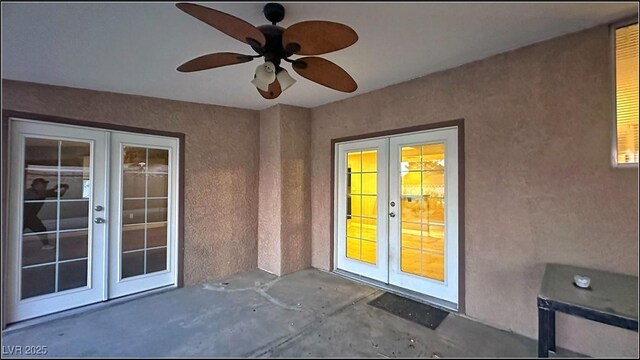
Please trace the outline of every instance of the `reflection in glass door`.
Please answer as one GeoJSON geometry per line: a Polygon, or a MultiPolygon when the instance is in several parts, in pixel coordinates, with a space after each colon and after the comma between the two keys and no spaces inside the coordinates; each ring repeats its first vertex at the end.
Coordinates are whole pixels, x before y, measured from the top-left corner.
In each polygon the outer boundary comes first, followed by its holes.
{"type": "Polygon", "coordinates": [[[153,149],[131,146],[123,146],[123,204],[121,233],[122,239],[121,258],[122,268],[121,278],[124,278],[166,270],[167,248],[168,183],[168,171],[169,151],[165,149],[153,149]]]}
{"type": "Polygon", "coordinates": [[[444,282],[444,202],[444,186],[445,150],[444,143],[433,143],[420,145],[401,146],[400,179],[400,199],[401,206],[400,231],[401,271],[408,273],[425,277],[444,282]]]}
{"type": "Polygon", "coordinates": [[[18,320],[102,300],[104,296],[103,273],[104,264],[100,255],[104,253],[105,226],[91,223],[94,214],[92,204],[105,204],[105,166],[106,136],[104,132],[40,124],[23,121],[12,121],[12,130],[10,206],[13,210],[10,222],[8,252],[18,256],[9,256],[10,285],[8,289],[10,295],[8,321],[18,320]]]}
{"type": "Polygon", "coordinates": [[[25,158],[23,222],[22,273],[22,299],[87,286],[88,249],[89,239],[88,227],[89,211],[89,192],[83,192],[85,182],[90,190],[90,170],[91,146],[90,142],[83,142],[43,139],[25,137],[25,158]]]}

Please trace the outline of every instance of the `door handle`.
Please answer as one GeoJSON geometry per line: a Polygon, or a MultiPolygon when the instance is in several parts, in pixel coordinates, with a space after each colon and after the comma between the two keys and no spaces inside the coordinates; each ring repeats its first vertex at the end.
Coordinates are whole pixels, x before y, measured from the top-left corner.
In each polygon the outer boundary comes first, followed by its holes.
{"type": "Polygon", "coordinates": [[[98,224],[105,223],[105,219],[100,217],[96,217],[98,218],[95,218],[94,222],[98,224]]]}
{"type": "Polygon", "coordinates": [[[393,212],[391,212],[390,211],[389,216],[393,218],[394,217],[397,215],[393,212]]]}

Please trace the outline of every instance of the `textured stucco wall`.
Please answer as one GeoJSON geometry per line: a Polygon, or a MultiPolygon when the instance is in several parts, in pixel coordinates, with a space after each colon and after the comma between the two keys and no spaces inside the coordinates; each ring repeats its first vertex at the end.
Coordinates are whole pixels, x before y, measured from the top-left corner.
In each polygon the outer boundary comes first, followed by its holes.
{"type": "Polygon", "coordinates": [[[284,105],[276,105],[260,112],[260,140],[259,245],[258,267],[279,276],[309,267],[311,263],[311,243],[310,226],[311,222],[310,187],[310,109],[284,105]]]}
{"type": "MultiPolygon", "coordinates": [[[[545,262],[558,262],[638,275],[638,170],[614,169],[610,164],[612,130],[611,71],[608,27],[599,27],[560,37],[345,100],[312,109],[312,265],[328,270],[330,257],[330,215],[331,139],[347,136],[461,118],[465,118],[466,206],[465,212],[466,242],[466,311],[469,317],[537,339],[536,297],[545,262]]],[[[557,321],[558,346],[596,356],[638,356],[638,334],[560,314],[557,321]]]]}
{"type": "Polygon", "coordinates": [[[281,123],[279,106],[274,106],[260,112],[260,147],[259,198],[258,215],[259,219],[258,230],[258,268],[277,275],[281,275],[281,203],[281,160],[280,139],[281,133],[280,129],[281,123]]]}
{"type": "Polygon", "coordinates": [[[311,236],[310,232],[311,220],[311,188],[310,171],[311,115],[309,109],[284,105],[280,105],[281,123],[281,149],[282,209],[282,274],[294,272],[311,266],[311,236]]]}
{"type": "Polygon", "coordinates": [[[222,277],[235,272],[255,269],[257,262],[258,201],[259,129],[259,118],[257,112],[249,110],[79,89],[3,80],[2,85],[3,109],[7,109],[95,121],[185,133],[185,248],[184,261],[185,283],[192,284],[222,277]]]}

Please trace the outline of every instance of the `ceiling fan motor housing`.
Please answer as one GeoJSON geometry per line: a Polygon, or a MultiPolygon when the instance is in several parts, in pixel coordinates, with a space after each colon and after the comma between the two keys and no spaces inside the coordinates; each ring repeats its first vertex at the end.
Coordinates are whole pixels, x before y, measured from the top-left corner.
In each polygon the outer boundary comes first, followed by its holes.
{"type": "Polygon", "coordinates": [[[291,55],[287,53],[282,45],[282,35],[285,29],[276,25],[262,25],[257,28],[265,35],[266,43],[262,51],[265,61],[271,61],[279,70],[281,60],[291,55]]]}

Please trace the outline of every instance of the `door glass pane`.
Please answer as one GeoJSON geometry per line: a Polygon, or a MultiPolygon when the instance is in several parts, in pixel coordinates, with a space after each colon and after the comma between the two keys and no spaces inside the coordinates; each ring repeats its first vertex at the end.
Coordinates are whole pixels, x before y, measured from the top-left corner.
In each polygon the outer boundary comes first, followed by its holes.
{"type": "Polygon", "coordinates": [[[149,156],[149,171],[155,173],[168,173],[169,155],[168,151],[163,149],[149,149],[148,158],[149,156]]]}
{"type": "Polygon", "coordinates": [[[79,287],[83,287],[87,285],[87,259],[83,259],[81,260],[77,260],[65,262],[59,264],[59,273],[58,284],[60,291],[79,287]]]}
{"type": "Polygon", "coordinates": [[[63,141],[61,145],[61,170],[60,174],[61,194],[61,199],[88,199],[89,195],[85,189],[89,185],[90,159],[90,144],[85,142],[79,142],[63,141]]]}
{"type": "Polygon", "coordinates": [[[89,213],[89,200],[79,200],[77,201],[65,201],[60,203],[59,208],[59,229],[61,230],[88,229],[89,213]]]}
{"type": "Polygon", "coordinates": [[[21,288],[22,299],[86,286],[88,282],[88,251],[90,239],[87,229],[90,214],[89,201],[92,193],[91,176],[91,146],[89,142],[33,138],[25,138],[23,225],[21,264],[22,269],[21,288]]]}
{"type": "Polygon", "coordinates": [[[144,223],[139,225],[123,226],[122,229],[122,250],[124,251],[137,250],[144,249],[145,235],[145,227],[144,223]]]}
{"type": "Polygon", "coordinates": [[[346,244],[346,253],[348,258],[369,263],[376,264],[377,246],[377,150],[347,152],[346,187],[346,203],[347,207],[346,232],[347,239],[346,244]]]}
{"type": "Polygon", "coordinates": [[[21,279],[22,280],[21,293],[22,299],[24,299],[36,296],[52,293],[56,291],[56,264],[45,265],[32,267],[23,267],[21,279]]]}
{"type": "Polygon", "coordinates": [[[47,249],[43,249],[43,243],[47,242],[55,247],[56,243],[56,238],[55,233],[48,234],[44,233],[45,234],[26,234],[23,236],[22,249],[22,266],[26,266],[51,263],[56,263],[56,252],[47,249]]]}
{"type": "Polygon", "coordinates": [[[123,224],[127,225],[130,224],[138,224],[145,223],[146,215],[145,210],[146,204],[145,206],[146,200],[144,199],[127,199],[125,198],[123,202],[122,217],[123,215],[123,224]]]}
{"type": "Polygon", "coordinates": [[[161,247],[163,248],[159,248],[147,250],[147,255],[146,272],[149,273],[165,270],[166,268],[166,260],[167,262],[166,253],[166,247],[161,247]]]}
{"type": "Polygon", "coordinates": [[[88,256],[88,230],[81,230],[79,231],[74,231],[60,232],[59,237],[59,256],[60,260],[86,259],[88,256]]]}
{"type": "Polygon", "coordinates": [[[401,270],[404,272],[444,282],[445,276],[444,265],[445,233],[445,184],[444,180],[445,158],[445,147],[443,143],[406,146],[401,148],[401,164],[400,168],[401,200],[400,214],[401,232],[401,270]]]}
{"type": "Polygon", "coordinates": [[[122,278],[125,278],[144,274],[144,260],[145,250],[130,252],[124,252],[122,255],[122,278]]]}
{"type": "Polygon", "coordinates": [[[122,220],[121,237],[121,274],[122,278],[147,274],[167,269],[167,241],[168,237],[167,224],[169,213],[169,179],[168,172],[170,164],[168,149],[158,149],[135,146],[123,146],[123,156],[122,160],[123,168],[122,178],[123,184],[122,220]]]}
{"type": "Polygon", "coordinates": [[[375,195],[364,195],[366,196],[362,196],[362,200],[361,205],[362,206],[361,213],[363,217],[371,218],[375,218],[377,213],[377,196],[375,195]]]}
{"type": "Polygon", "coordinates": [[[150,248],[163,246],[167,246],[167,227],[166,223],[155,223],[146,225],[147,233],[147,247],[150,248]]]}
{"type": "Polygon", "coordinates": [[[148,197],[168,197],[168,174],[154,174],[148,174],[148,197]]]}
{"type": "Polygon", "coordinates": [[[153,199],[151,200],[147,200],[147,223],[158,222],[167,222],[167,199],[153,199]]]}
{"type": "Polygon", "coordinates": [[[123,175],[123,194],[125,198],[142,198],[145,196],[146,176],[144,172],[133,171],[131,172],[125,172],[123,175]]]}
{"type": "Polygon", "coordinates": [[[57,229],[58,224],[57,220],[59,203],[56,199],[47,201],[31,200],[36,192],[29,189],[25,190],[25,201],[23,205],[23,231],[25,234],[30,233],[39,233],[54,232],[53,236],[55,239],[55,232],[57,229]]]}

